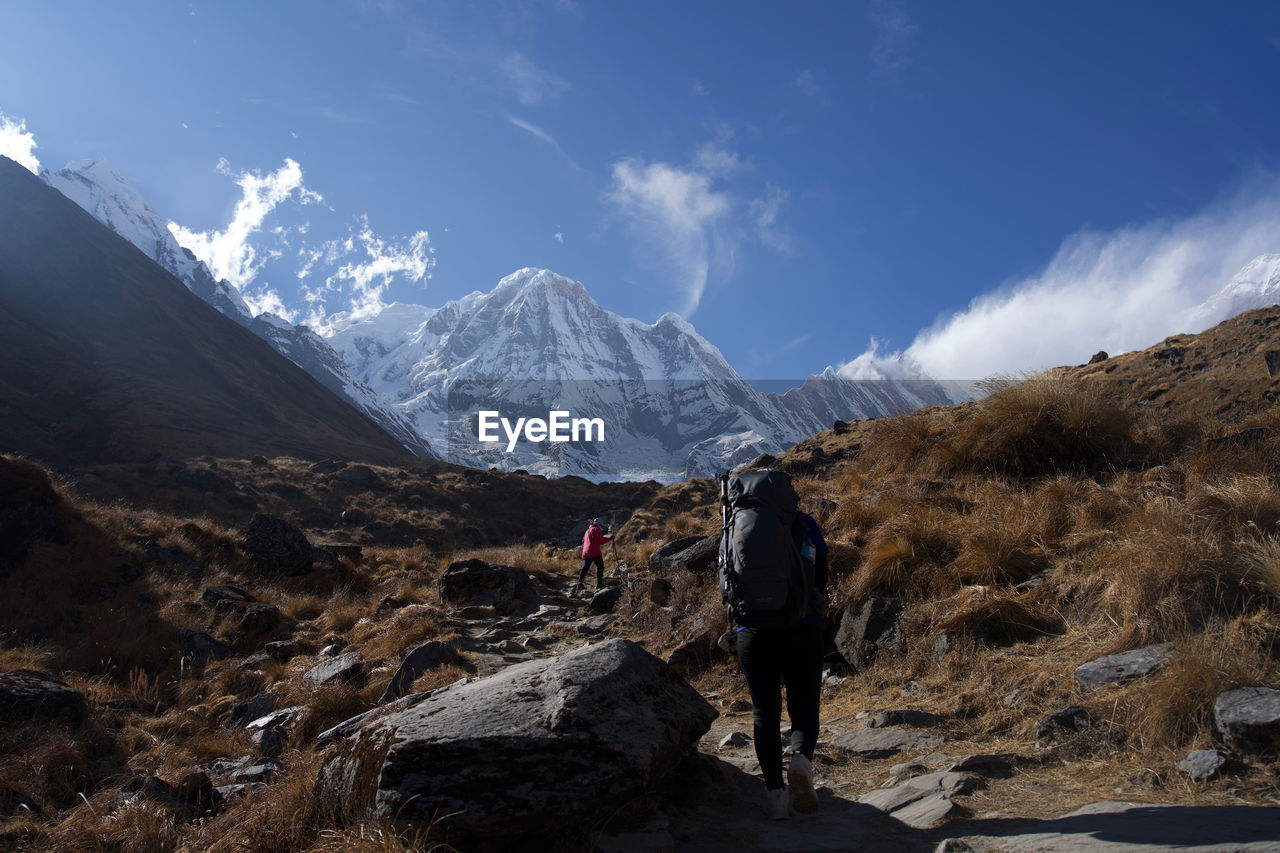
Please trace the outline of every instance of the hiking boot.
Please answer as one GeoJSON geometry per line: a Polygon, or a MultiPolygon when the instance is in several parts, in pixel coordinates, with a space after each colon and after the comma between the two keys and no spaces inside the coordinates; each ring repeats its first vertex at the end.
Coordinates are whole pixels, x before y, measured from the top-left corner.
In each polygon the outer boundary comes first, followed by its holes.
{"type": "Polygon", "coordinates": [[[784,820],[789,818],[789,800],[787,788],[766,791],[766,813],[771,820],[784,820]]]}
{"type": "Polygon", "coordinates": [[[801,813],[813,813],[818,811],[819,804],[814,784],[814,772],[813,765],[803,753],[794,752],[788,770],[788,780],[793,792],[795,810],[801,813]]]}

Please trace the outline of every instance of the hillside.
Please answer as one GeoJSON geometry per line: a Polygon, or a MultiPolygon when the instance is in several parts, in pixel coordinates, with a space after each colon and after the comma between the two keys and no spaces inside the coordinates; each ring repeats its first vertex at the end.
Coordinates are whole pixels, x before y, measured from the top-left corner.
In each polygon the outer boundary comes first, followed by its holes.
{"type": "MultiPolygon", "coordinates": [[[[1251,741],[1219,725],[1223,698],[1244,687],[1262,696],[1280,681],[1280,446],[1263,353],[1280,347],[1280,309],[1266,309],[1156,348],[999,386],[983,401],[879,420],[839,424],[767,462],[790,471],[833,549],[822,723],[817,759],[821,813],[770,826],[757,817],[750,714],[738,665],[715,643],[726,624],[711,568],[665,544],[719,530],[713,482],[602,486],[420,463],[418,468],[268,458],[85,468],[75,485],[54,486],[40,469],[10,458],[0,463],[0,523],[24,532],[2,556],[13,604],[0,619],[0,669],[48,671],[86,699],[83,717],[15,726],[0,746],[0,839],[31,849],[413,850],[445,841],[464,851],[493,845],[442,819],[428,826],[352,814],[333,800],[335,744],[318,733],[375,707],[391,714],[391,689],[419,691],[395,706],[479,695],[496,675],[621,637],[672,663],[718,714],[687,763],[641,797],[561,819],[549,811],[534,844],[542,849],[825,850],[973,850],[1080,849],[1100,838],[1216,850],[1274,850],[1280,771],[1275,721],[1251,741]],[[293,518],[314,543],[344,533],[363,544],[285,571],[265,561],[247,516],[263,508],[293,518]],[[613,588],[594,597],[570,593],[579,564],[571,514],[606,512],[619,539],[606,556],[613,588]],[[180,483],[171,511],[128,506],[169,478],[180,483]],[[457,595],[446,578],[486,571],[509,586],[457,595]],[[353,527],[330,524],[339,506],[369,514],[353,527]],[[1140,650],[1144,665],[1124,664],[1091,661],[1140,650]],[[246,728],[246,714],[269,707],[282,715],[246,728]],[[947,787],[912,800],[912,783],[947,787]],[[1158,353],[1172,345],[1186,353],[1181,365],[1158,353]],[[112,503],[138,478],[128,504],[112,503]],[[1065,836],[1057,848],[1037,831],[1065,836]],[[198,513],[202,488],[213,511],[198,513]],[[1206,394],[1204,375],[1223,378],[1206,394]]],[[[573,760],[495,757],[478,768],[523,791],[555,788],[581,767],[573,760]]],[[[485,832],[526,831],[530,817],[522,814],[485,832]]],[[[502,792],[472,790],[477,805],[502,792]]],[[[531,685],[516,698],[539,702],[531,685]]]]}
{"type": "Polygon", "coordinates": [[[243,457],[264,453],[316,459],[331,456],[389,462],[405,457],[404,447],[251,333],[216,312],[126,241],[12,161],[0,157],[0,361],[0,418],[7,452],[24,452],[52,464],[139,461],[209,455],[243,457]]]}

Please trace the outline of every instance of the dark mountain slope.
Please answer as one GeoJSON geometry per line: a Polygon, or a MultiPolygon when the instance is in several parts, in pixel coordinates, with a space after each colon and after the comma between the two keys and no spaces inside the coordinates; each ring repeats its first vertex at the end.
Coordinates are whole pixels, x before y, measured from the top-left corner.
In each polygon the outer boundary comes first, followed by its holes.
{"type": "Polygon", "coordinates": [[[392,462],[407,454],[400,444],[251,333],[219,314],[141,252],[11,160],[0,157],[0,449],[35,456],[55,465],[209,455],[240,458],[259,453],[314,458],[328,456],[392,462]]]}

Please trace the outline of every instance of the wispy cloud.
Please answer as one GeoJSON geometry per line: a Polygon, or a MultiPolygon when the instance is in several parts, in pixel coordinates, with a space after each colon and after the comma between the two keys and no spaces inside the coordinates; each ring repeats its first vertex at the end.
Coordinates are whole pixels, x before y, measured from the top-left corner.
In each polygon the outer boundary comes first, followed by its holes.
{"type": "Polygon", "coordinates": [[[565,242],[565,240],[562,232],[556,232],[553,236],[554,240],[563,245],[565,242]]]}
{"type": "Polygon", "coordinates": [[[749,203],[749,215],[757,236],[764,243],[777,251],[787,255],[794,254],[794,240],[787,231],[779,227],[777,220],[782,207],[787,203],[790,197],[789,192],[774,185],[768,185],[764,196],[749,203]]]}
{"type": "Polygon", "coordinates": [[[37,144],[32,133],[27,130],[25,120],[9,118],[0,111],[0,155],[12,159],[33,173],[38,174],[40,165],[34,153],[37,144]]]}
{"type": "Polygon", "coordinates": [[[436,263],[428,232],[419,231],[405,239],[384,239],[373,231],[366,216],[361,216],[359,228],[352,231],[345,239],[329,241],[318,248],[305,248],[298,254],[303,264],[297,276],[303,281],[304,298],[312,305],[307,322],[322,333],[327,330],[327,302],[333,295],[343,300],[343,307],[351,319],[362,320],[380,313],[386,306],[385,295],[396,280],[418,283],[431,279],[430,271],[436,263]],[[305,282],[318,264],[335,269],[326,276],[322,285],[310,288],[305,282]]]}
{"type": "Polygon", "coordinates": [[[700,81],[695,80],[692,85],[692,91],[695,96],[700,97],[706,97],[710,95],[708,88],[700,81]]]}
{"type": "Polygon", "coordinates": [[[817,81],[817,76],[815,70],[811,68],[808,68],[798,71],[793,81],[796,88],[802,93],[812,98],[820,100],[824,98],[824,93],[822,88],[817,81]]]}
{"type": "Polygon", "coordinates": [[[1043,271],[976,298],[965,311],[946,318],[920,333],[906,350],[892,353],[876,340],[864,354],[840,367],[844,375],[857,378],[922,374],[941,379],[980,379],[994,374],[1034,371],[1053,366],[1083,362],[1098,349],[1113,353],[1146,347],[1171,334],[1196,330],[1197,308],[1256,255],[1280,251],[1280,180],[1269,176],[1248,189],[1225,198],[1191,218],[1134,225],[1110,232],[1082,232],[1067,239],[1043,271]]]}
{"type": "Polygon", "coordinates": [[[645,262],[664,271],[679,291],[676,311],[688,319],[696,311],[712,273],[730,274],[739,246],[748,234],[774,250],[789,253],[794,249],[790,235],[778,224],[779,214],[789,196],[784,189],[768,184],[760,198],[745,198],[730,188],[756,170],[753,164],[730,147],[734,132],[727,125],[713,128],[714,138],[696,149],[689,166],[627,158],[613,164],[613,183],[605,198],[623,214],[646,253],[645,262]]]}
{"type": "Polygon", "coordinates": [[[189,249],[207,265],[216,278],[227,280],[239,290],[255,314],[279,308],[282,304],[278,294],[261,285],[255,290],[248,288],[262,268],[279,250],[259,251],[252,243],[254,236],[262,231],[265,219],[280,204],[292,198],[303,204],[322,202],[322,196],[305,188],[301,166],[291,159],[286,159],[280,168],[265,175],[257,171],[235,172],[223,158],[218,164],[218,172],[234,179],[242,192],[241,198],[236,205],[229,225],[224,230],[194,231],[174,222],[167,223],[179,244],[189,249]]]}
{"type": "Polygon", "coordinates": [[[679,312],[688,319],[696,310],[706,286],[716,243],[719,239],[718,226],[732,208],[728,196],[712,189],[712,178],[705,173],[677,168],[664,163],[646,163],[638,159],[629,159],[613,164],[613,184],[608,197],[630,218],[642,237],[672,270],[683,296],[679,312]]]}
{"type": "Polygon", "coordinates": [[[553,73],[542,68],[522,53],[516,52],[506,56],[500,60],[497,67],[500,74],[523,105],[532,106],[557,97],[571,88],[570,84],[553,73]]]}
{"type": "Polygon", "coordinates": [[[909,64],[911,46],[918,28],[911,19],[901,0],[872,0],[869,10],[874,32],[874,40],[870,54],[871,66],[879,73],[889,75],[899,72],[909,64]]]}

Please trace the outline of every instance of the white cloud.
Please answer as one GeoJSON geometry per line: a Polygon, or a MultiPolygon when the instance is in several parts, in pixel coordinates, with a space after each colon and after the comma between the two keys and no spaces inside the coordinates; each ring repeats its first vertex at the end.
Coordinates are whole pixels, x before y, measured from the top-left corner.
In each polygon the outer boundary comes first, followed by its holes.
{"type": "Polygon", "coordinates": [[[764,196],[749,203],[750,216],[758,238],[767,245],[779,252],[789,255],[794,253],[794,242],[790,234],[777,225],[777,219],[781,209],[789,199],[789,192],[778,187],[769,185],[764,196]]]}
{"type": "Polygon", "coordinates": [[[359,256],[347,261],[326,277],[323,286],[304,290],[305,299],[313,306],[307,322],[322,332],[326,330],[325,303],[329,294],[342,294],[346,301],[345,308],[352,320],[361,320],[378,314],[387,305],[383,298],[391,285],[399,278],[415,283],[431,279],[430,271],[436,263],[428,232],[420,231],[401,241],[388,241],[375,234],[369,224],[367,216],[361,216],[361,227],[342,240],[330,241],[319,249],[304,249],[300,254],[304,264],[297,276],[305,280],[317,263],[333,265],[353,255],[359,256]]]}
{"type": "Polygon", "coordinates": [[[870,12],[875,38],[870,54],[872,66],[879,73],[890,75],[902,70],[909,62],[911,43],[918,28],[912,21],[900,0],[872,0],[870,12]]]}
{"type": "Polygon", "coordinates": [[[234,210],[231,223],[222,231],[193,231],[171,221],[168,227],[181,245],[189,249],[207,265],[216,278],[226,279],[242,292],[270,258],[270,253],[262,257],[250,242],[251,238],[262,230],[264,220],[280,204],[294,197],[302,204],[322,202],[322,197],[304,186],[302,169],[296,161],[287,158],[279,169],[264,176],[257,171],[234,173],[225,159],[219,161],[218,171],[233,178],[242,190],[242,196],[234,210]]]}
{"type": "Polygon", "coordinates": [[[515,93],[519,101],[526,105],[535,105],[555,98],[570,88],[570,84],[556,75],[538,66],[522,53],[517,52],[504,57],[498,64],[498,71],[515,93]]]}
{"type": "Polygon", "coordinates": [[[698,97],[707,97],[710,93],[706,86],[700,81],[695,80],[692,85],[693,94],[698,97]]]}
{"type": "Polygon", "coordinates": [[[255,317],[268,312],[276,315],[291,323],[295,322],[299,312],[288,308],[276,290],[263,283],[251,292],[242,292],[242,297],[255,317]]]}
{"type": "Polygon", "coordinates": [[[729,177],[741,172],[750,171],[753,167],[736,153],[726,146],[732,134],[722,131],[720,140],[703,144],[696,152],[694,163],[699,170],[713,177],[729,177]]]}
{"type": "Polygon", "coordinates": [[[823,97],[823,92],[816,78],[816,72],[811,68],[807,68],[798,72],[794,80],[794,84],[799,91],[810,97],[820,99],[823,97]]]}
{"type": "Polygon", "coordinates": [[[697,171],[680,169],[663,163],[644,163],[636,158],[615,163],[609,198],[622,209],[671,268],[683,296],[679,312],[688,319],[696,309],[706,286],[718,239],[717,227],[732,207],[728,196],[711,188],[711,176],[697,171]]]}
{"type": "Polygon", "coordinates": [[[563,245],[565,241],[564,237],[562,232],[557,232],[552,236],[556,241],[563,245]]]}
{"type": "Polygon", "coordinates": [[[0,111],[0,156],[8,157],[35,174],[39,173],[40,165],[34,153],[37,144],[32,133],[28,131],[24,119],[10,119],[0,111]]]}
{"type": "Polygon", "coordinates": [[[778,214],[789,197],[785,190],[768,184],[762,198],[747,201],[723,185],[754,172],[754,165],[729,147],[734,131],[726,125],[714,129],[715,138],[696,149],[690,166],[678,166],[660,162],[648,163],[636,158],[621,160],[613,165],[613,183],[606,197],[626,217],[645,249],[651,251],[651,262],[669,275],[679,293],[679,303],[674,310],[688,319],[696,311],[713,271],[722,276],[731,272],[739,245],[750,235],[773,250],[791,253],[793,240],[777,223],[778,214]]]}
{"type": "Polygon", "coordinates": [[[1257,255],[1280,251],[1280,181],[1269,177],[1259,186],[1224,199],[1189,219],[1134,225],[1108,233],[1084,232],[1068,238],[1042,272],[975,298],[968,308],[920,332],[905,351],[892,353],[876,340],[864,354],[839,368],[843,375],[855,377],[926,375],[941,379],[979,379],[996,374],[1025,372],[1086,361],[1095,351],[1122,352],[1146,347],[1172,334],[1196,331],[1196,309],[1257,255]]]}
{"type": "Polygon", "coordinates": [[[514,117],[508,116],[510,123],[552,146],[563,153],[563,150],[556,139],[548,133],[540,128],[530,123],[514,117]]]}

